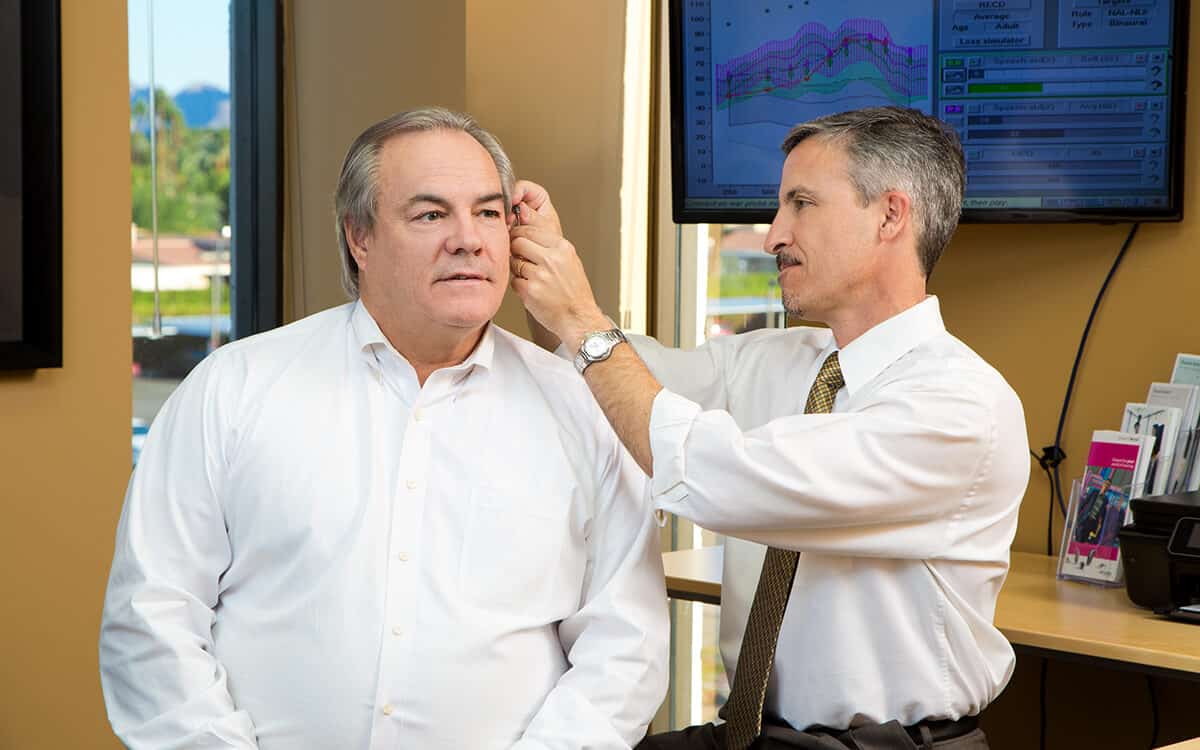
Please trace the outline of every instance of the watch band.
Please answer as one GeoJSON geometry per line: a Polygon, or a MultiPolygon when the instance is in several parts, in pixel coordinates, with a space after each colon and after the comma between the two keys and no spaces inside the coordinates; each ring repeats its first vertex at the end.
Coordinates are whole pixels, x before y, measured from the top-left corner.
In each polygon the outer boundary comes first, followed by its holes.
{"type": "Polygon", "coordinates": [[[616,345],[629,341],[620,329],[614,328],[609,330],[595,331],[585,335],[573,362],[576,369],[581,375],[593,363],[603,361],[609,358],[616,345]]]}

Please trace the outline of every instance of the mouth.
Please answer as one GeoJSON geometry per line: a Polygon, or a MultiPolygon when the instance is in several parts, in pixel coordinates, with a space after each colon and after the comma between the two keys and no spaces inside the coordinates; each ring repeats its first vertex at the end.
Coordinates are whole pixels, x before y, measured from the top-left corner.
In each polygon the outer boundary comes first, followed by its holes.
{"type": "Polygon", "coordinates": [[[491,279],[481,274],[465,272],[440,276],[436,280],[438,283],[445,282],[455,283],[486,282],[491,279]]]}

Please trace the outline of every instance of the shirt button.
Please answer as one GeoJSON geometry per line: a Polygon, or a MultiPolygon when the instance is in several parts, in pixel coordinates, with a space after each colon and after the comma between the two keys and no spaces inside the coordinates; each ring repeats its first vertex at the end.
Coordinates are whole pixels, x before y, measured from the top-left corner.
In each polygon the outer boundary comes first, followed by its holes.
{"type": "Polygon", "coordinates": [[[425,416],[424,410],[420,409],[416,409],[413,413],[413,417],[416,422],[422,422],[425,416]]]}
{"type": "Polygon", "coordinates": [[[406,481],[406,487],[411,490],[415,490],[418,486],[417,480],[411,479],[406,481]]]}
{"type": "Polygon", "coordinates": [[[408,561],[409,557],[407,553],[401,552],[396,555],[398,560],[404,562],[408,561]]]}
{"type": "Polygon", "coordinates": [[[396,626],[392,628],[392,634],[398,637],[402,635],[403,631],[400,626],[396,626]]]}
{"type": "Polygon", "coordinates": [[[385,716],[389,716],[393,713],[394,709],[391,704],[385,704],[382,708],[382,712],[385,716]]]}

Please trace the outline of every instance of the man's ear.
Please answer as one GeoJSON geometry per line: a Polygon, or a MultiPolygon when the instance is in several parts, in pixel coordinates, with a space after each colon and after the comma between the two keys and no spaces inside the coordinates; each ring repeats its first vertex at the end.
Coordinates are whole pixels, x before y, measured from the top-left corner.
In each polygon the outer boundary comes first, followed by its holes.
{"type": "Polygon", "coordinates": [[[893,240],[909,227],[912,221],[911,206],[911,198],[907,193],[900,191],[888,191],[883,194],[880,199],[883,212],[882,222],[880,228],[880,238],[884,240],[893,240]]]}
{"type": "Polygon", "coordinates": [[[350,252],[360,271],[366,266],[368,251],[368,244],[369,232],[352,223],[350,219],[346,218],[343,224],[343,229],[350,252]]]}

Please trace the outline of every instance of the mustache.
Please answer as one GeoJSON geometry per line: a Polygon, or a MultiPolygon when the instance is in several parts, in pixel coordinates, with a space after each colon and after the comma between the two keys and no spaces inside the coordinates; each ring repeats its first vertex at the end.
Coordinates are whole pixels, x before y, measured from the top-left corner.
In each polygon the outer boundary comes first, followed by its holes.
{"type": "Polygon", "coordinates": [[[799,265],[802,262],[797,258],[779,253],[775,258],[778,271],[781,272],[787,268],[795,265],[799,265]]]}

